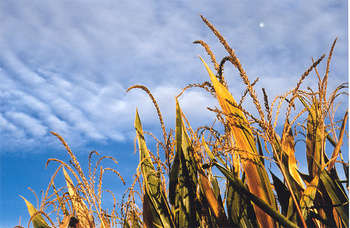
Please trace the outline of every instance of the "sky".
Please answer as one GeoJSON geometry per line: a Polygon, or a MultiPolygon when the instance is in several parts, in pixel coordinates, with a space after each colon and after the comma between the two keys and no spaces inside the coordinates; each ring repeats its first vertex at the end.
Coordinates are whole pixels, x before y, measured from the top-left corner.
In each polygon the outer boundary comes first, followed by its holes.
{"type": "MultiPolygon", "coordinates": [[[[167,130],[174,127],[175,120],[175,97],[188,83],[198,83],[208,80],[208,75],[198,56],[202,56],[209,63],[210,59],[201,46],[191,43],[196,40],[202,40],[208,43],[219,60],[226,55],[224,49],[212,33],[201,20],[200,15],[205,16],[221,33],[236,52],[250,80],[260,77],[256,88],[258,97],[262,98],[261,88],[265,88],[270,97],[275,97],[294,87],[297,79],[312,63],[312,58],[316,59],[323,54],[327,54],[334,39],[338,37],[331,66],[329,85],[330,90],[348,79],[348,46],[347,1],[333,0],[315,1],[267,1],[225,0],[165,1],[146,0],[141,1],[104,0],[19,1],[1,0],[0,5],[0,212],[0,227],[12,227],[18,224],[20,215],[23,224],[27,225],[28,217],[25,205],[19,194],[34,202],[36,197],[26,188],[30,187],[40,195],[40,190],[45,189],[57,165],[52,163],[45,169],[46,159],[55,157],[68,161],[64,148],[49,132],[54,131],[64,137],[83,164],[92,150],[116,157],[119,163],[117,168],[126,179],[128,186],[137,167],[138,157],[134,152],[133,142],[135,135],[133,123],[137,106],[144,128],[157,134],[161,129],[152,103],[143,91],[135,90],[126,93],[127,88],[136,84],[146,85],[157,100],[164,117],[167,130]]],[[[212,97],[199,89],[190,89],[180,99],[180,105],[194,127],[213,121],[213,115],[205,109],[217,105],[212,97]]],[[[226,63],[225,75],[231,92],[237,100],[241,96],[244,86],[236,71],[226,63]]],[[[119,180],[112,176],[106,178],[112,181],[111,186],[117,193],[125,189],[119,180]]],[[[316,78],[313,73],[312,79],[306,80],[305,86],[315,86],[316,78]]],[[[343,99],[345,105],[339,107],[340,117],[347,108],[347,100],[343,99]]],[[[324,73],[324,63],[319,70],[324,73]]],[[[248,111],[252,108],[248,101],[248,111]]]]}

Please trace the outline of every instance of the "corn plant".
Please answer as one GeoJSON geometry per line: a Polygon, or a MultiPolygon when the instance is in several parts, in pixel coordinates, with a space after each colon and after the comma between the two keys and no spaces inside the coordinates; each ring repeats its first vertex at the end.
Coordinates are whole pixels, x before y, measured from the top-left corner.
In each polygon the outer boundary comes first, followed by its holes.
{"type": "Polygon", "coordinates": [[[43,203],[38,210],[25,199],[34,227],[49,227],[44,218],[52,222],[49,215],[44,212],[45,205],[53,204],[58,217],[64,215],[60,227],[68,227],[68,223],[75,219],[75,227],[95,227],[97,223],[104,227],[111,227],[118,224],[123,227],[349,227],[348,188],[348,164],[343,158],[341,148],[346,136],[347,110],[341,120],[336,120],[336,100],[341,95],[346,94],[347,83],[340,84],[333,92],[326,91],[331,60],[336,40],[333,44],[328,55],[324,76],[319,73],[318,67],[326,55],[320,56],[301,76],[294,88],[270,101],[265,89],[262,89],[263,102],[259,101],[254,87],[258,80],[251,82],[234,51],[219,32],[205,17],[201,18],[223,45],[228,54],[218,63],[208,44],[201,40],[193,42],[203,46],[210,57],[214,68],[214,72],[201,57],[201,60],[209,76],[209,81],[187,85],[176,98],[176,128],[167,132],[159,106],[150,91],[143,85],[132,86],[128,90],[141,89],[149,95],[156,109],[162,131],[162,140],[143,129],[139,114],[136,109],[135,126],[139,157],[139,162],[133,182],[122,198],[122,202],[109,213],[102,209],[102,176],[104,171],[109,170],[115,173],[123,180],[115,169],[103,168],[100,164],[104,158],[115,160],[111,157],[100,157],[92,173],[89,156],[89,178],[86,177],[74,155],[61,137],[54,133],[64,145],[72,159],[71,166],[57,159],[48,159],[60,164],[51,181],[48,188],[55,192],[52,196],[45,195],[43,203]],[[218,102],[221,108],[207,108],[216,115],[216,123],[193,129],[181,109],[179,98],[190,87],[199,87],[212,94],[218,102]],[[229,61],[238,72],[247,89],[238,103],[229,91],[227,82],[223,73],[224,66],[229,61]],[[296,154],[302,152],[296,146],[296,140],[304,140],[308,173],[302,173],[299,169],[296,154]],[[66,188],[57,190],[53,180],[61,168],[66,182],[66,188]],[[317,83],[316,88],[302,89],[302,84],[313,70],[317,83]],[[242,107],[248,94],[256,108],[258,117],[242,107]],[[147,147],[146,134],[155,139],[156,151],[152,151],[147,147]],[[339,167],[342,167],[346,180],[341,180],[339,167]],[[100,166],[99,182],[94,181],[100,166]],[[67,171],[75,177],[75,185],[67,171]],[[267,165],[276,167],[274,172],[267,165]]]}

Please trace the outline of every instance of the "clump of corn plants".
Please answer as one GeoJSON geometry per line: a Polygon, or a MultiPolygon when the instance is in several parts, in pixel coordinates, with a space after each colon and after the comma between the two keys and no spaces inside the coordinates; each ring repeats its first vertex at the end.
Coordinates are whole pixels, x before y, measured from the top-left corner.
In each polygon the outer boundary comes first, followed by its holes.
{"type": "Polygon", "coordinates": [[[100,156],[98,152],[94,151],[90,152],[89,157],[88,172],[84,172],[78,160],[65,141],[58,133],[50,132],[59,139],[66,149],[71,159],[68,164],[61,160],[54,158],[47,159],[46,167],[52,162],[59,163],[58,167],[52,176],[49,185],[44,193],[39,206],[39,200],[34,191],[38,205],[36,209],[28,200],[21,196],[27,205],[28,211],[31,217],[28,224],[28,228],[31,222],[35,228],[43,228],[56,227],[53,221],[55,216],[60,228],[76,227],[83,228],[95,228],[97,223],[102,227],[111,227],[118,223],[119,219],[118,214],[115,195],[112,191],[106,188],[102,188],[103,178],[103,174],[107,171],[115,173],[119,178],[121,182],[125,185],[125,181],[116,169],[102,166],[103,160],[110,160],[116,165],[118,164],[117,160],[110,156],[100,156]],[[114,200],[113,210],[109,211],[103,209],[102,206],[103,199],[102,194],[104,192],[111,194],[114,200]],[[66,186],[58,188],[55,184],[56,175],[62,170],[66,186]],[[92,156],[99,156],[95,164],[92,164],[92,156]],[[70,178],[74,176],[74,181],[70,178]]]}
{"type": "MultiPolygon", "coordinates": [[[[206,18],[202,17],[204,22],[220,41],[229,54],[218,63],[208,44],[201,40],[193,42],[203,46],[210,57],[215,71],[201,58],[211,80],[186,86],[176,98],[176,128],[167,132],[160,109],[156,100],[148,89],[142,85],[131,86],[128,90],[140,89],[146,92],[154,104],[159,118],[162,131],[161,139],[143,130],[138,111],[136,109],[135,126],[139,157],[139,162],[133,182],[123,196],[120,204],[108,213],[101,208],[101,184],[103,172],[109,168],[100,167],[100,161],[107,157],[100,157],[92,173],[89,168],[89,178],[86,177],[74,155],[61,137],[54,133],[62,142],[72,159],[71,166],[56,159],[48,159],[60,164],[48,187],[55,191],[49,198],[46,194],[38,211],[25,199],[34,227],[49,227],[43,217],[50,221],[50,216],[43,212],[46,205],[54,205],[57,216],[64,215],[62,222],[76,220],[75,227],[95,227],[97,223],[104,227],[111,227],[118,224],[124,227],[348,227],[349,222],[348,177],[348,163],[344,160],[341,149],[346,134],[347,110],[340,120],[336,120],[336,100],[341,95],[346,94],[347,83],[340,84],[334,91],[328,91],[327,87],[331,59],[336,41],[332,45],[326,61],[324,75],[320,74],[318,67],[327,55],[320,56],[301,76],[294,88],[271,100],[262,88],[263,101],[259,100],[254,87],[258,80],[251,82],[234,51],[219,32],[206,18]],[[207,108],[217,116],[215,123],[193,129],[182,110],[178,99],[188,88],[199,87],[212,94],[218,101],[220,108],[207,108]],[[238,103],[229,91],[227,82],[224,76],[224,66],[229,61],[238,72],[247,89],[238,103]],[[296,140],[301,140],[306,143],[302,150],[306,156],[308,173],[303,173],[299,170],[296,153],[301,154],[300,147],[296,147],[296,140]],[[63,189],[56,189],[53,179],[61,168],[68,186],[63,189]],[[248,95],[252,100],[256,109],[257,117],[243,107],[248,95]],[[314,77],[315,88],[302,89],[302,84],[309,77],[314,77]],[[155,151],[148,150],[145,134],[152,136],[155,143],[155,151]],[[99,166],[100,180],[95,182],[95,176],[99,166]],[[71,180],[66,169],[75,177],[76,184],[71,180]],[[346,180],[340,180],[340,174],[344,174],[346,180]]],[[[120,176],[116,170],[109,169],[120,176]]],[[[68,227],[66,222],[62,227],[68,227]]]]}
{"type": "MultiPolygon", "coordinates": [[[[266,91],[262,90],[264,98],[263,102],[258,100],[254,86],[258,80],[251,82],[234,51],[219,32],[206,18],[202,17],[203,21],[209,27],[229,54],[218,63],[208,44],[201,40],[193,42],[203,46],[211,59],[216,73],[201,59],[209,75],[210,81],[187,86],[179,95],[190,87],[200,87],[214,95],[222,109],[207,108],[217,115],[217,123],[222,124],[224,130],[220,131],[211,126],[205,126],[193,131],[186,118],[176,97],[176,126],[175,133],[166,133],[161,114],[154,98],[146,87],[139,85],[130,88],[140,88],[147,92],[155,105],[162,126],[163,140],[157,140],[157,145],[163,149],[165,156],[163,163],[158,154],[153,154],[147,147],[138,112],[136,112],[135,124],[140,158],[139,171],[142,177],[142,188],[140,192],[143,209],[143,224],[147,227],[312,227],[348,227],[348,195],[343,184],[348,182],[348,164],[343,160],[341,148],[344,138],[348,113],[339,121],[335,120],[335,100],[347,87],[346,83],[341,84],[332,92],[327,92],[327,86],[330,63],[336,40],[334,42],[328,55],[325,72],[321,77],[317,67],[326,56],[324,55],[312,62],[311,66],[303,73],[293,89],[269,101],[266,91]],[[223,74],[224,64],[229,61],[238,71],[247,89],[238,104],[230,92],[223,74]],[[308,173],[304,174],[299,171],[295,154],[295,135],[302,137],[306,145],[304,150],[307,158],[308,173]],[[257,110],[258,116],[253,115],[243,107],[243,100],[249,94],[257,110]],[[313,70],[317,81],[316,88],[302,89],[302,84],[313,70]],[[341,163],[347,181],[341,181],[335,163],[341,163]],[[280,171],[281,175],[268,170],[267,162],[273,163],[280,171]],[[279,133],[277,122],[284,121],[282,133],[279,133]],[[282,112],[281,107],[285,102],[286,108],[284,118],[279,117],[282,112]],[[224,185],[219,185],[218,171],[224,179],[224,185]],[[295,109],[297,103],[301,104],[301,110],[295,109]]],[[[125,227],[135,225],[131,210],[125,218],[125,227]]]]}

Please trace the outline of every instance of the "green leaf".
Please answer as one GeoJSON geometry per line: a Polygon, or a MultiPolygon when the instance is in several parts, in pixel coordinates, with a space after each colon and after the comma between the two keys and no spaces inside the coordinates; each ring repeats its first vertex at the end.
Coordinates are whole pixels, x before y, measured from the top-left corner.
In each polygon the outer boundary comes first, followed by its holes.
{"type": "Polygon", "coordinates": [[[337,179],[331,178],[330,174],[325,170],[322,170],[320,177],[321,181],[326,189],[329,196],[339,216],[343,222],[344,226],[348,226],[349,222],[349,200],[346,194],[342,189],[341,185],[337,179]]]}
{"type": "Polygon", "coordinates": [[[231,224],[231,226],[236,227],[252,227],[250,228],[258,227],[256,218],[254,210],[251,201],[246,198],[245,195],[240,194],[235,188],[233,184],[229,181],[227,181],[226,184],[226,200],[227,212],[229,220],[231,224]]]}
{"type": "Polygon", "coordinates": [[[260,157],[260,159],[263,165],[265,166],[265,161],[263,155],[264,157],[262,146],[260,139],[259,135],[258,137],[257,135],[256,140],[258,146],[258,150],[260,157]]]}
{"type": "Polygon", "coordinates": [[[193,149],[189,138],[187,134],[183,123],[181,110],[177,100],[176,102],[176,126],[175,133],[176,147],[175,158],[170,172],[169,189],[169,195],[170,201],[174,207],[175,213],[175,223],[177,227],[194,227],[198,226],[199,215],[198,215],[195,201],[196,197],[196,190],[198,183],[196,169],[196,165],[193,154],[193,149]]]}
{"type": "Polygon", "coordinates": [[[159,174],[156,171],[154,167],[148,150],[145,141],[142,127],[140,119],[136,109],[135,128],[136,130],[139,148],[140,162],[141,172],[143,177],[144,189],[145,187],[144,206],[149,211],[144,218],[149,222],[149,227],[154,227],[158,226],[163,227],[175,227],[171,214],[171,213],[164,191],[161,186],[161,182],[159,174]]]}
{"type": "Polygon", "coordinates": [[[289,200],[289,199],[291,196],[291,195],[288,189],[282,181],[275,175],[270,171],[275,189],[275,190],[277,194],[280,205],[282,210],[282,214],[285,215],[287,215],[289,200]]]}

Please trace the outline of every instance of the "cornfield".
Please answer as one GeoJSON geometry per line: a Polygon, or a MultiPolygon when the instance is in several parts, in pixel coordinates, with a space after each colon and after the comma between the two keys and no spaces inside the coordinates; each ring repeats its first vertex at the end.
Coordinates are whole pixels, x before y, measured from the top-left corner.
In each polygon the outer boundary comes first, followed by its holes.
{"type": "Polygon", "coordinates": [[[347,110],[341,119],[336,121],[337,98],[342,95],[347,95],[347,83],[340,84],[334,91],[326,91],[332,55],[337,40],[332,45],[328,55],[322,55],[301,75],[294,88],[273,99],[269,98],[266,91],[262,89],[263,101],[259,100],[254,87],[258,79],[252,82],[248,77],[235,52],[212,24],[201,15],[204,22],[215,35],[227,51],[227,55],[218,63],[208,44],[201,40],[193,42],[202,46],[210,57],[214,70],[201,58],[210,80],[186,86],[176,98],[176,127],[167,132],[158,103],[146,86],[135,85],[126,90],[141,89],[150,97],[156,109],[162,131],[161,139],[143,130],[139,115],[136,109],[135,126],[139,158],[139,162],[133,182],[118,203],[112,191],[106,190],[114,197],[114,207],[109,211],[102,208],[102,176],[106,171],[115,173],[121,184],[125,182],[116,169],[102,166],[102,161],[108,159],[117,164],[116,158],[100,155],[95,150],[89,154],[89,171],[84,172],[75,156],[61,136],[52,132],[64,145],[71,159],[70,164],[58,159],[49,159],[47,163],[56,162],[58,166],[37,209],[24,198],[30,215],[28,227],[32,223],[35,228],[50,227],[142,227],[348,227],[349,221],[348,178],[348,162],[344,160],[341,149],[346,132],[348,114],[347,110]],[[193,130],[182,110],[178,98],[188,89],[194,87],[202,88],[216,98],[221,108],[207,108],[217,116],[215,122],[193,130]],[[241,99],[238,103],[229,91],[224,75],[224,65],[229,62],[236,68],[246,88],[241,99]],[[295,147],[297,139],[305,142],[304,152],[306,156],[308,173],[300,173],[296,156],[296,150],[299,157],[302,152],[295,147]],[[257,117],[242,106],[247,98],[251,99],[256,109],[257,117]],[[55,177],[61,170],[64,175],[66,186],[60,187],[55,186],[55,177]],[[145,134],[153,136],[156,150],[152,152],[148,149],[145,134]],[[309,77],[313,77],[315,88],[302,89],[302,84],[309,77]],[[324,76],[319,73],[318,66],[326,58],[324,76]],[[90,164],[92,156],[99,156],[95,165],[90,164]],[[267,162],[278,169],[278,173],[269,168],[267,162]],[[347,178],[342,181],[339,176],[347,178]],[[53,222],[55,216],[57,224],[53,222]]]}

